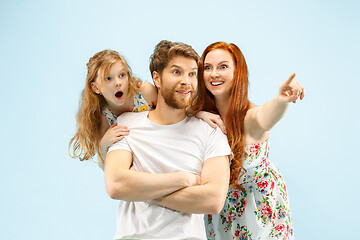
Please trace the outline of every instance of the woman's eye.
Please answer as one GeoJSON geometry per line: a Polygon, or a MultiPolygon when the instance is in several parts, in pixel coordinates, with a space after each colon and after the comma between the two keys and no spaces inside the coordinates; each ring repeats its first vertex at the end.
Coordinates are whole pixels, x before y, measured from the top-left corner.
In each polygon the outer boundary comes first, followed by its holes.
{"type": "Polygon", "coordinates": [[[226,65],[221,65],[221,67],[219,68],[223,69],[227,69],[229,67],[226,65]]]}

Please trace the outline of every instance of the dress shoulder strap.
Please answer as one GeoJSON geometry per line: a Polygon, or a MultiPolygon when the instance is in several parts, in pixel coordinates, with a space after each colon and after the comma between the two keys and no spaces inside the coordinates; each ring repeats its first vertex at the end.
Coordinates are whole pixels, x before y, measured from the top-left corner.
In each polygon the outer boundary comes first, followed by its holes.
{"type": "Polygon", "coordinates": [[[115,123],[116,123],[117,116],[107,108],[106,107],[103,111],[103,113],[108,121],[110,126],[114,124],[115,123]]]}

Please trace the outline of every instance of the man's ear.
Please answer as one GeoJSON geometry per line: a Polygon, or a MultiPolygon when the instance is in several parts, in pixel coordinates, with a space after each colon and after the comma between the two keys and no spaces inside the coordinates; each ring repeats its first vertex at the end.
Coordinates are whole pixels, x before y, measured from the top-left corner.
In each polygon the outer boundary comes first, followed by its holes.
{"type": "Polygon", "coordinates": [[[154,71],[152,72],[152,76],[154,83],[154,84],[158,89],[160,86],[160,74],[158,72],[154,71]]]}
{"type": "Polygon", "coordinates": [[[101,94],[101,92],[96,83],[94,81],[93,83],[92,81],[91,86],[93,90],[96,94],[101,94]]]}

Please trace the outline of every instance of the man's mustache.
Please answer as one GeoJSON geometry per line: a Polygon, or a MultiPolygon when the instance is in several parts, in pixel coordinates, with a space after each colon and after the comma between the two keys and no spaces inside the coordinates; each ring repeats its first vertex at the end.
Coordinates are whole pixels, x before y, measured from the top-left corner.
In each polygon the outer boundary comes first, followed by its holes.
{"type": "Polygon", "coordinates": [[[192,92],[195,90],[190,86],[188,87],[176,87],[171,90],[175,91],[187,91],[192,92]]]}

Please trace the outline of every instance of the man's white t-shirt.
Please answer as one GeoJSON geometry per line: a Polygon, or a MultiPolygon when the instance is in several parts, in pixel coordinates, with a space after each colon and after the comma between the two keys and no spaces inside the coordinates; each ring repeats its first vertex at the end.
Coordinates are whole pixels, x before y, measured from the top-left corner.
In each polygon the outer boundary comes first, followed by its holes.
{"type": "MultiPolygon", "coordinates": [[[[230,149],[226,137],[217,126],[216,130],[203,121],[194,117],[187,117],[183,120],[175,124],[169,125],[159,125],[152,122],[148,119],[148,112],[134,113],[125,113],[118,117],[117,121],[118,125],[127,125],[131,133],[122,140],[117,142],[110,147],[108,152],[116,150],[126,150],[131,152],[133,156],[133,168],[137,171],[153,173],[166,173],[180,171],[192,172],[200,175],[203,163],[209,158],[230,155],[230,149]]],[[[149,202],[132,202],[120,200],[117,216],[117,229],[114,239],[206,239],[203,214],[189,214],[172,210],[149,202]]],[[[206,201],[206,195],[203,200],[206,201]]]]}

